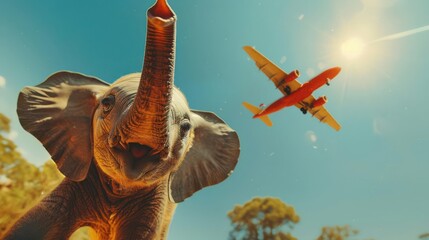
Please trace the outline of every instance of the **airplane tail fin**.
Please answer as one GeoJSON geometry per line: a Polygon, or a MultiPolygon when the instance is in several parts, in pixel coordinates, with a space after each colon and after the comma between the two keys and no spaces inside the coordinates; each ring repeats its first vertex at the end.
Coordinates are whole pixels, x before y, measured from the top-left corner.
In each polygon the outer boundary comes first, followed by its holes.
{"type": "MultiPolygon", "coordinates": [[[[262,110],[259,108],[258,107],[246,102],[242,102],[243,106],[247,108],[248,110],[254,114],[257,114],[262,110]]],[[[258,118],[268,126],[271,127],[273,125],[268,115],[264,115],[266,116],[258,117],[258,118]]]]}

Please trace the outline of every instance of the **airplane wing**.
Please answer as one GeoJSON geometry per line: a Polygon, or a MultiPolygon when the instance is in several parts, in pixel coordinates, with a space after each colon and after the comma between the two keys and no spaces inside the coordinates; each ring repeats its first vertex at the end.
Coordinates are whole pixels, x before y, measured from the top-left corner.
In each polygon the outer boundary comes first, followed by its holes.
{"type": "Polygon", "coordinates": [[[276,65],[255,49],[249,46],[242,47],[250,57],[254,60],[256,65],[274,84],[284,95],[288,95],[284,89],[288,86],[290,88],[290,92],[294,92],[296,90],[301,87],[302,84],[295,80],[285,83],[284,79],[288,74],[276,65]]]}
{"type": "Polygon", "coordinates": [[[339,131],[341,128],[340,124],[336,121],[332,115],[327,111],[323,105],[319,107],[312,108],[310,107],[313,102],[315,99],[311,94],[310,96],[304,99],[304,100],[297,104],[295,106],[300,109],[304,107],[304,108],[308,109],[308,112],[312,114],[312,116],[317,118],[319,121],[328,125],[337,131],[339,131]]]}

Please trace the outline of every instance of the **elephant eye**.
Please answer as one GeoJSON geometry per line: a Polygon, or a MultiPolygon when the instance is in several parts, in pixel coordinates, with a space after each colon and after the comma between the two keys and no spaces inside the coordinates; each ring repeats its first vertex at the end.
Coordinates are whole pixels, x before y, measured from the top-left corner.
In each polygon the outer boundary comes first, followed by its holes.
{"type": "Polygon", "coordinates": [[[192,127],[190,121],[188,120],[183,121],[180,125],[181,130],[182,134],[184,134],[188,132],[191,128],[192,127]]]}
{"type": "Polygon", "coordinates": [[[103,112],[106,113],[108,112],[112,109],[115,102],[115,97],[112,95],[110,95],[102,99],[101,104],[102,104],[103,112]]]}

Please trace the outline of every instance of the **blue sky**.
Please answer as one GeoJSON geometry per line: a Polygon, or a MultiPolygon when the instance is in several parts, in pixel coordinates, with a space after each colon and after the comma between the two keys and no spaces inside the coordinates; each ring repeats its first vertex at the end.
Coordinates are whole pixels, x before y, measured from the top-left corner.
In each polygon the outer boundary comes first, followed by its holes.
{"type": "MultiPolygon", "coordinates": [[[[241,204],[256,196],[275,196],[293,206],[302,219],[291,233],[300,239],[316,239],[322,226],[348,224],[362,231],[360,237],[389,240],[418,239],[418,235],[429,231],[429,210],[428,107],[425,101],[429,87],[427,68],[429,52],[429,32],[423,32],[391,40],[373,41],[390,35],[429,25],[429,2],[422,0],[348,0],[299,1],[295,0],[253,0],[219,1],[170,0],[170,4],[178,15],[175,84],[185,93],[192,108],[216,112],[238,132],[241,142],[241,157],[233,175],[223,183],[203,190],[179,205],[171,226],[169,239],[226,239],[231,228],[226,214],[236,204],[241,204]],[[251,45],[288,72],[298,68],[302,73],[300,81],[304,81],[328,67],[341,66],[342,71],[332,84],[317,91],[314,96],[326,95],[329,100],[326,107],[344,128],[337,132],[292,108],[271,115],[274,126],[268,129],[241,106],[242,101],[269,104],[281,96],[264,74],[260,72],[242,49],[243,45],[251,45]],[[343,43],[352,38],[357,38],[367,45],[356,59],[347,59],[340,50],[343,43]]],[[[146,10],[154,1],[48,1],[1,0],[0,6],[0,111],[11,118],[13,132],[10,137],[15,140],[27,159],[36,164],[41,164],[49,158],[42,146],[19,126],[15,112],[18,92],[24,86],[38,84],[52,73],[61,70],[68,70],[96,76],[110,83],[128,73],[141,71],[146,29],[146,10]]]]}

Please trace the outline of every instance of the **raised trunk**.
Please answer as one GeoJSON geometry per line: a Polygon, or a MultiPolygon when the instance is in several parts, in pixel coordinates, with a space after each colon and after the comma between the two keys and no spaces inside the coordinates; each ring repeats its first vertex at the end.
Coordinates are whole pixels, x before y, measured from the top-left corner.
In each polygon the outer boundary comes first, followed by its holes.
{"type": "Polygon", "coordinates": [[[167,140],[169,115],[172,89],[174,82],[175,42],[175,24],[176,18],[174,13],[168,5],[165,0],[158,0],[156,4],[148,10],[147,36],[144,63],[141,78],[136,97],[127,117],[125,123],[130,131],[127,142],[136,142],[140,144],[149,146],[156,153],[166,148],[167,140]]]}

